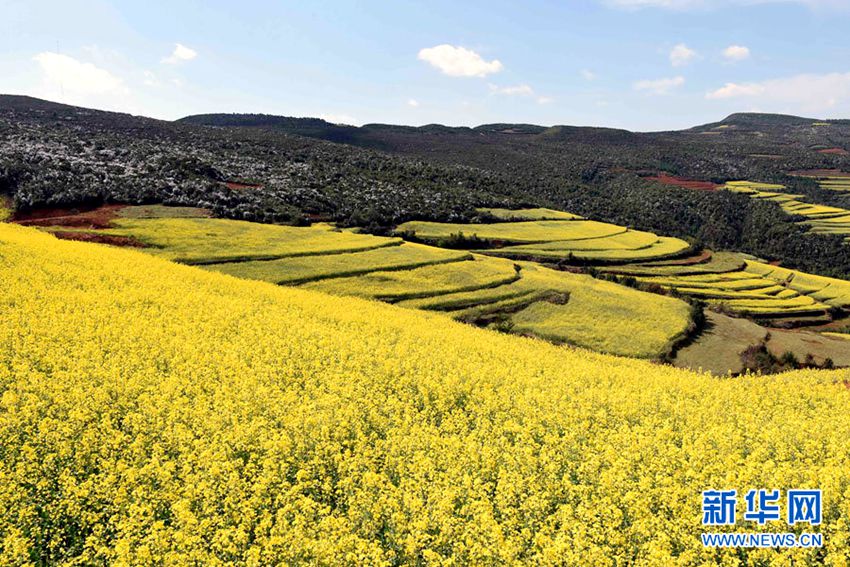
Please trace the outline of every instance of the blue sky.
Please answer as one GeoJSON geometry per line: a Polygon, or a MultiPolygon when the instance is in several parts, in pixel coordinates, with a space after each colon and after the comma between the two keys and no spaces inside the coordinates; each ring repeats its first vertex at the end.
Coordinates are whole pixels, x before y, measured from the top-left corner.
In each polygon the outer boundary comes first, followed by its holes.
{"type": "Polygon", "coordinates": [[[149,0],[145,2],[89,0],[41,1],[0,0],[0,92],[31,95],[75,104],[170,119],[201,112],[260,112],[297,116],[320,116],[338,122],[473,125],[495,122],[594,125],[646,130],[681,128],[717,120],[735,111],[783,112],[828,118],[850,118],[850,0],[635,0],[489,1],[297,2],[149,0]]]}

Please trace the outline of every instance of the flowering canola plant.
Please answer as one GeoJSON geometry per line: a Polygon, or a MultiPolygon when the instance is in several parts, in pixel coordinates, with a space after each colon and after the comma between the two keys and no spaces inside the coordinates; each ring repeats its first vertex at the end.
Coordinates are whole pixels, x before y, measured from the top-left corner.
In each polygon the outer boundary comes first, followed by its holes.
{"type": "Polygon", "coordinates": [[[31,229],[0,224],[0,565],[269,565],[273,564],[448,565],[845,565],[850,559],[850,396],[848,371],[813,371],[725,380],[641,361],[598,354],[469,327],[440,316],[367,301],[243,280],[174,264],[139,252],[59,240],[31,229]],[[797,486],[823,489],[823,549],[732,551],[701,547],[701,490],[797,486]]]}

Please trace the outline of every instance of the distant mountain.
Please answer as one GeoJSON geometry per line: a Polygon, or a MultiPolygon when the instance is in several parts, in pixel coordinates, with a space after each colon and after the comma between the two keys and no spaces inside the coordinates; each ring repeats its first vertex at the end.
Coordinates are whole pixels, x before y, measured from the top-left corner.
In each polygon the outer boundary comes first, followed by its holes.
{"type": "Polygon", "coordinates": [[[797,131],[835,127],[845,130],[850,126],[850,120],[828,120],[780,114],[756,113],[735,113],[718,122],[702,125],[693,128],[688,131],[705,131],[731,129],[736,129],[744,131],[757,131],[779,135],[797,131]]]}
{"type": "Polygon", "coordinates": [[[260,128],[270,129],[288,133],[342,143],[355,143],[359,129],[352,126],[331,123],[319,118],[303,118],[289,117],[261,114],[204,114],[185,117],[176,122],[186,124],[221,127],[260,128]]]}

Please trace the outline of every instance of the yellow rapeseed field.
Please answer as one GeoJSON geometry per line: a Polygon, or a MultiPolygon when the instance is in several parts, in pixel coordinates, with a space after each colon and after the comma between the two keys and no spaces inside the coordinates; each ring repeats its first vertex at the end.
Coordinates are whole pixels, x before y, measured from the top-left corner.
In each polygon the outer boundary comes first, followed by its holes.
{"type": "MultiPolygon", "coordinates": [[[[651,363],[597,354],[469,327],[439,316],[373,302],[243,280],[176,264],[138,252],[60,240],[31,229],[0,224],[0,565],[740,565],[846,565],[850,559],[850,396],[848,371],[817,371],[722,380],[651,363]],[[700,545],[702,489],[819,487],[824,491],[822,550],[707,550],[700,545]]],[[[783,522],[763,529],[788,530],[783,522]]]]}

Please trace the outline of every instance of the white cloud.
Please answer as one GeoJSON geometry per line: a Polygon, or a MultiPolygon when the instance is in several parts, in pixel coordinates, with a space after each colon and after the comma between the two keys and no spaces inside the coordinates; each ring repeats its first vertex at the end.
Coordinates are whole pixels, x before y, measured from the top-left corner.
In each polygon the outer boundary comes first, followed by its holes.
{"type": "Polygon", "coordinates": [[[633,85],[634,90],[639,91],[644,91],[658,95],[664,95],[669,94],[671,90],[680,87],[685,84],[685,79],[681,76],[670,78],[665,78],[653,80],[643,80],[635,82],[633,85]]]}
{"type": "Polygon", "coordinates": [[[745,46],[735,45],[731,45],[724,50],[723,54],[726,59],[732,61],[741,61],[749,58],[751,54],[749,48],[745,46]]]}
{"type": "Polygon", "coordinates": [[[121,78],[107,70],[88,62],[81,61],[67,55],[49,51],[37,54],[32,59],[38,64],[41,77],[39,86],[32,90],[33,95],[39,97],[74,105],[115,110],[135,110],[130,100],[130,90],[121,78]]]}
{"type": "Polygon", "coordinates": [[[669,56],[672,66],[677,67],[685,66],[689,63],[696,57],[697,53],[693,50],[687,47],[683,42],[675,46],[670,52],[669,56]]]}
{"type": "Polygon", "coordinates": [[[501,87],[491,84],[489,86],[491,93],[510,96],[534,96],[534,91],[528,84],[521,84],[513,86],[507,86],[501,87]]]}
{"type": "Polygon", "coordinates": [[[770,111],[803,113],[812,112],[822,112],[841,106],[842,112],[846,112],[850,106],[850,73],[831,73],[822,75],[806,74],[757,82],[737,83],[728,83],[722,87],[706,94],[706,99],[715,100],[749,99],[770,111]]]}
{"type": "Polygon", "coordinates": [[[121,79],[115,76],[108,71],[92,64],[79,61],[69,56],[53,52],[43,52],[38,54],[33,58],[40,66],[43,73],[43,79],[50,86],[55,86],[70,93],[86,95],[87,94],[101,94],[126,90],[121,79]]]}
{"type": "Polygon", "coordinates": [[[155,73],[149,70],[145,70],[143,73],[143,82],[144,86],[157,87],[161,86],[161,83],[155,73]]]}
{"type": "Polygon", "coordinates": [[[198,54],[195,50],[176,42],[173,52],[169,56],[165,57],[161,60],[162,63],[174,65],[183,62],[190,61],[196,58],[198,54]]]}
{"type": "MultiPolygon", "coordinates": [[[[535,92],[533,88],[526,84],[521,84],[510,86],[505,86],[501,87],[490,83],[489,87],[492,94],[510,96],[514,96],[531,97],[535,96],[535,92]]],[[[554,98],[544,95],[536,96],[536,102],[542,105],[554,102],[554,98]]]]}
{"type": "Polygon", "coordinates": [[[333,124],[344,125],[357,125],[357,120],[350,115],[342,114],[328,113],[318,114],[318,118],[322,119],[333,124]]]}
{"type": "Polygon", "coordinates": [[[745,84],[727,83],[725,86],[706,94],[706,98],[711,99],[727,99],[732,98],[757,96],[764,93],[765,88],[762,84],[754,83],[745,84]]]}
{"type": "Polygon", "coordinates": [[[418,54],[418,59],[427,62],[447,75],[455,77],[484,77],[502,70],[503,66],[499,60],[486,61],[476,52],[462,47],[443,44],[434,47],[421,49],[418,54]]]}
{"type": "Polygon", "coordinates": [[[584,69],[580,71],[582,78],[583,78],[588,81],[592,81],[596,79],[597,77],[596,72],[595,74],[592,70],[584,69]]]}
{"type": "Polygon", "coordinates": [[[415,108],[419,106],[419,102],[415,99],[412,98],[408,99],[407,104],[409,106],[415,108]]]}

